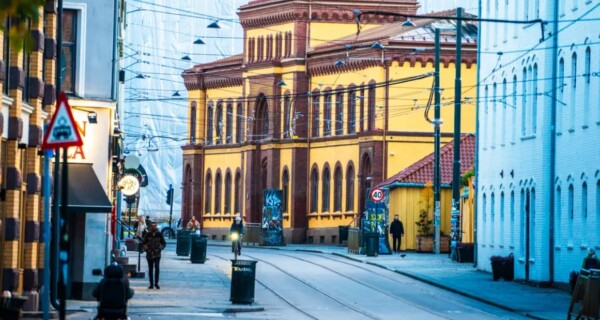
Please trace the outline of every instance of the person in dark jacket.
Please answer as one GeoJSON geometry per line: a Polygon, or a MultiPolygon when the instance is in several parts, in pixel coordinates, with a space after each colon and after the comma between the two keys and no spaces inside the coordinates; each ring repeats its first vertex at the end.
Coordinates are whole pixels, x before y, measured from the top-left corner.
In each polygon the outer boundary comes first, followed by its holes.
{"type": "Polygon", "coordinates": [[[396,252],[400,252],[401,244],[401,238],[404,234],[403,224],[402,223],[399,219],[399,215],[395,215],[394,217],[394,221],[391,223],[390,228],[390,234],[392,235],[393,239],[393,251],[396,252]]]}
{"type": "MultiPolygon", "coordinates": [[[[241,253],[241,240],[244,233],[244,225],[242,220],[240,216],[236,216],[230,228],[230,234],[235,233],[238,235],[237,242],[238,255],[242,254],[241,253]]],[[[232,241],[232,253],[234,250],[234,244],[232,241]]]]}
{"type": "Polygon", "coordinates": [[[156,222],[152,222],[150,228],[147,232],[143,238],[142,243],[142,247],[146,253],[146,258],[148,263],[149,277],[150,284],[148,289],[154,289],[152,288],[160,289],[159,283],[160,265],[161,252],[166,246],[166,242],[161,232],[158,231],[157,224],[156,222]]]}
{"type": "Polygon", "coordinates": [[[134,291],[130,288],[128,279],[124,277],[124,272],[121,266],[117,265],[108,265],[104,271],[104,277],[97,285],[92,292],[92,294],[99,302],[97,319],[127,319],[127,302],[134,296],[134,291]]]}

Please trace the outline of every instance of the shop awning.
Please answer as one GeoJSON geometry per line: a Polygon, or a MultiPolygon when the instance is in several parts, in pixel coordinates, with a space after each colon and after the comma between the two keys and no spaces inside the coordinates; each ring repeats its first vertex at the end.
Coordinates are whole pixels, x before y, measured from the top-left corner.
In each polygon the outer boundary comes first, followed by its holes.
{"type": "Polygon", "coordinates": [[[112,211],[112,205],[107,196],[101,184],[92,167],[92,164],[80,163],[68,163],[68,209],[70,212],[101,213],[108,213],[112,211]]]}

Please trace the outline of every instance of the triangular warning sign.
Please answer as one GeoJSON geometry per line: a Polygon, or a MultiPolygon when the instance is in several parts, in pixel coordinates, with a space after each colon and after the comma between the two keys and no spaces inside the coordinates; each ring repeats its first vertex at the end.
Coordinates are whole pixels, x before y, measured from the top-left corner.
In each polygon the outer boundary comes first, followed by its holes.
{"type": "Polygon", "coordinates": [[[45,133],[43,142],[41,148],[42,150],[71,147],[74,146],[83,146],[83,141],[77,129],[77,127],[66,96],[63,91],[61,92],[57,101],[56,109],[54,114],[45,133]]]}

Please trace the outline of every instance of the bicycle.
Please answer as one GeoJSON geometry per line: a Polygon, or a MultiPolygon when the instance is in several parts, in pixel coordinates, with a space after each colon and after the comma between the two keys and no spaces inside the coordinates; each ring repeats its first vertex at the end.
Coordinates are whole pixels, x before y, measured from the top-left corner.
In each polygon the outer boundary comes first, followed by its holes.
{"type": "Polygon", "coordinates": [[[234,260],[237,260],[238,255],[241,255],[241,236],[240,234],[236,232],[232,232],[230,236],[232,243],[232,252],[234,252],[234,260]]]}

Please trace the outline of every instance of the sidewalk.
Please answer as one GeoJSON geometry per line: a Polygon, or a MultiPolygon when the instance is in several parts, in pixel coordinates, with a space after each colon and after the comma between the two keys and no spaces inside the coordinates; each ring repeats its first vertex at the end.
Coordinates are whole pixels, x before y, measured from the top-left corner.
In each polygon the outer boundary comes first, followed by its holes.
{"type": "MultiPolygon", "coordinates": [[[[407,255],[403,258],[398,254],[373,257],[348,253],[346,247],[318,245],[296,245],[292,244],[284,247],[252,247],[282,250],[318,252],[325,254],[331,254],[352,260],[381,267],[427,283],[503,309],[536,319],[553,320],[566,318],[571,297],[567,292],[552,288],[535,287],[531,285],[514,281],[493,281],[491,273],[476,270],[471,263],[459,263],[451,260],[447,254],[432,254],[409,252],[403,252],[407,255]]],[[[209,245],[225,245],[224,243],[217,241],[209,241],[209,245]]]]}

